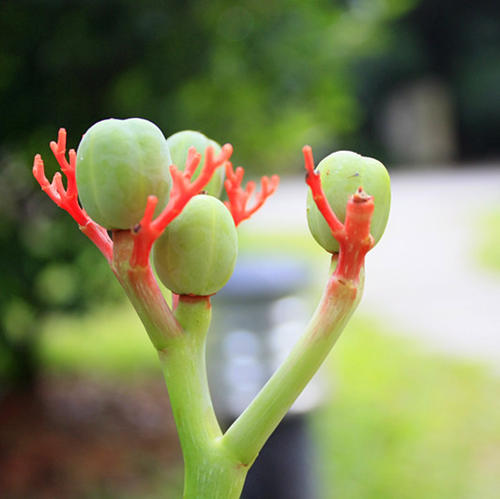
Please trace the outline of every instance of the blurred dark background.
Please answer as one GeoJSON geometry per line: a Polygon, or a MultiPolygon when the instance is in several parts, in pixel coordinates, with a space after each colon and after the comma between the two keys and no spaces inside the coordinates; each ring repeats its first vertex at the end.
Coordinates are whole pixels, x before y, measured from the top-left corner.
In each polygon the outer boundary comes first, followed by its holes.
{"type": "Polygon", "coordinates": [[[391,169],[476,162],[500,157],[500,12],[494,1],[427,0],[247,1],[235,3],[228,0],[196,1],[112,0],[108,1],[3,0],[0,5],[0,398],[20,389],[32,391],[39,375],[38,332],[42,319],[55,312],[83,312],[98,303],[119,301],[123,298],[98,252],[79,233],[72,221],[44,196],[30,174],[34,153],[42,153],[50,176],[57,168],[47,145],[61,127],[67,128],[69,147],[76,147],[81,136],[93,123],[104,118],[141,116],[156,123],[167,136],[183,128],[198,129],[220,142],[231,142],[235,147],[234,160],[255,174],[268,173],[293,174],[302,172],[300,148],[306,143],[312,144],[317,158],[336,149],[352,149],[380,159],[391,169]]]}

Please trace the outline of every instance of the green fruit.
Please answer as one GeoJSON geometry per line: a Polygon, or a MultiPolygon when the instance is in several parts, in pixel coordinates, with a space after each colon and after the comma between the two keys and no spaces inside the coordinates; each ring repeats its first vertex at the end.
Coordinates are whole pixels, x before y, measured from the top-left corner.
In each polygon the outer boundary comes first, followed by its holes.
{"type": "MultiPolygon", "coordinates": [[[[173,162],[182,172],[185,168],[189,147],[194,146],[196,150],[202,156],[199,164],[192,178],[195,179],[199,174],[205,162],[205,152],[207,147],[210,146],[214,149],[214,155],[218,155],[221,151],[221,146],[216,142],[208,138],[203,134],[197,131],[185,130],[176,133],[167,138],[167,142],[173,162]]],[[[223,185],[225,171],[223,167],[216,170],[212,178],[204,189],[206,193],[219,198],[223,185]]]]}
{"type": "Polygon", "coordinates": [[[180,295],[192,295],[205,296],[213,294],[222,288],[230,278],[236,262],[237,252],[237,232],[231,215],[223,203],[216,198],[208,195],[197,195],[190,200],[180,215],[169,224],[163,234],[157,241],[154,248],[154,264],[159,277],[163,284],[173,292],[180,295]]]}
{"type": "Polygon", "coordinates": [[[128,229],[139,223],[143,215],[148,196],[153,195],[158,197],[157,215],[167,203],[170,186],[170,177],[168,168],[171,161],[165,137],[157,126],[146,120],[138,118],[125,119],[127,120],[109,119],[96,123],[85,133],[78,147],[76,173],[79,196],[83,207],[92,219],[107,229],[128,229]]]}
{"type": "MultiPolygon", "coordinates": [[[[319,163],[316,169],[320,174],[322,186],[329,204],[341,222],[344,222],[347,202],[361,185],[366,194],[373,196],[375,206],[370,228],[370,231],[376,242],[380,239],[385,229],[389,215],[391,194],[390,189],[390,176],[382,163],[372,158],[362,156],[356,153],[348,151],[338,151],[327,156],[319,163]]],[[[310,230],[316,241],[328,251],[333,253],[339,251],[339,246],[323,216],[314,203],[310,190],[307,199],[307,219],[310,230]]]]}

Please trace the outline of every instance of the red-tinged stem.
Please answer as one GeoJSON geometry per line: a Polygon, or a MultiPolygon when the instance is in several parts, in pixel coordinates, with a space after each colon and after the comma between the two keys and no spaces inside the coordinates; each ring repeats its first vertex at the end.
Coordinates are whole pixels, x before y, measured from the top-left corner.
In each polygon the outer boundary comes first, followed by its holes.
{"type": "Polygon", "coordinates": [[[137,312],[155,348],[160,351],[168,348],[171,340],[180,337],[183,333],[182,329],[166,302],[155,278],[150,265],[143,267],[131,267],[129,263],[134,246],[134,239],[130,230],[113,231],[114,255],[112,269],[137,312]]]}
{"type": "Polygon", "coordinates": [[[330,227],[333,237],[339,242],[339,260],[334,275],[340,280],[358,281],[360,272],[364,264],[365,255],[374,246],[374,241],[370,233],[370,224],[374,209],[373,197],[366,194],[361,187],[349,200],[346,207],[345,224],[341,223],[332,209],[322,188],[320,174],[314,170],[314,163],[311,146],[304,146],[303,150],[306,172],[306,182],[309,186],[316,205],[330,227]]]}
{"type": "Polygon", "coordinates": [[[174,310],[175,311],[179,303],[180,297],[181,296],[175,293],[172,293],[172,310],[174,310]]]}
{"type": "Polygon", "coordinates": [[[85,226],[79,225],[80,231],[90,239],[101,252],[105,257],[109,264],[111,264],[113,257],[113,243],[106,230],[101,226],[90,219],[89,219],[85,226]]]}
{"type": "Polygon", "coordinates": [[[361,270],[364,265],[364,260],[366,253],[374,246],[374,240],[370,233],[370,224],[374,208],[373,196],[367,196],[360,187],[357,192],[352,196],[348,202],[346,208],[345,231],[346,237],[339,242],[339,259],[335,274],[339,279],[344,279],[357,281],[361,270]]]}
{"type": "MultiPolygon", "coordinates": [[[[251,465],[265,443],[298,396],[317,371],[329,353],[358,304],[362,295],[363,279],[358,282],[341,280],[334,273],[329,280],[320,303],[305,332],[295,345],[287,357],[250,404],[225,433],[221,442],[243,465],[251,465]]],[[[334,254],[332,265],[337,258],[334,254]]]]}
{"type": "Polygon", "coordinates": [[[130,263],[132,267],[145,267],[149,265],[149,256],[154,242],[162,233],[170,222],[176,218],[191,198],[197,194],[208,184],[216,169],[226,163],[232,153],[232,147],[229,143],[222,147],[220,154],[214,158],[213,147],[207,147],[205,155],[205,163],[198,177],[191,183],[191,178],[201,159],[201,155],[195,152],[194,148],[190,148],[186,165],[184,172],[178,170],[174,164],[169,167],[172,179],[172,187],[168,204],[157,218],[153,220],[153,216],[157,201],[156,196],[149,196],[143,218],[134,231],[135,243],[130,263]]]}
{"type": "Polygon", "coordinates": [[[224,183],[228,197],[228,201],[224,203],[231,213],[236,227],[243,221],[251,217],[277,189],[279,182],[279,176],[273,175],[270,179],[266,176],[261,177],[261,190],[256,196],[254,204],[251,208],[247,208],[247,203],[254,192],[256,187],[255,182],[249,181],[244,190],[241,186],[244,174],[244,168],[238,167],[234,171],[231,162],[226,162],[226,179],[224,183]]]}
{"type": "Polygon", "coordinates": [[[35,155],[33,167],[33,174],[43,190],[52,200],[56,205],[68,212],[73,219],[78,223],[80,229],[99,249],[110,263],[113,256],[113,244],[106,230],[92,220],[78,202],[78,192],[76,182],[76,153],[73,148],[69,150],[69,162],[66,158],[66,130],[62,127],[58,133],[58,138],[57,142],[51,141],[50,147],[59,165],[67,180],[67,187],[65,190],[62,180],[61,172],[56,172],[50,184],[45,174],[43,160],[39,154],[35,155]]]}

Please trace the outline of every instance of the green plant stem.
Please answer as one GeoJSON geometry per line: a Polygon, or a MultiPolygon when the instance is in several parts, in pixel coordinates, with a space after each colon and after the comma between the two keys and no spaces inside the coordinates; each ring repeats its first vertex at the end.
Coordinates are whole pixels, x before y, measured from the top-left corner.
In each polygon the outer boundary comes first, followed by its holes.
{"type": "Polygon", "coordinates": [[[202,453],[206,446],[222,434],[214,413],[210,396],[206,372],[205,350],[206,334],[210,323],[211,309],[209,298],[189,299],[187,301],[180,297],[175,314],[184,331],[183,336],[171,343],[170,347],[158,352],[162,365],[183,450],[187,453],[185,457],[192,457],[189,453],[202,453]]]}
{"type": "Polygon", "coordinates": [[[183,453],[185,468],[184,497],[190,499],[211,498],[230,499],[239,497],[248,467],[241,466],[234,457],[230,455],[220,443],[222,434],[213,409],[207,381],[205,355],[206,334],[210,323],[211,309],[209,297],[190,298],[181,296],[175,314],[184,331],[184,335],[172,342],[169,348],[159,352],[160,357],[183,453]]]}
{"type": "Polygon", "coordinates": [[[273,375],[248,407],[225,433],[221,442],[243,463],[249,465],[255,460],[262,447],[298,396],[316,372],[330,351],[360,300],[362,292],[362,282],[346,281],[332,275],[330,278],[320,303],[305,333],[299,340],[283,363],[273,375]]]}

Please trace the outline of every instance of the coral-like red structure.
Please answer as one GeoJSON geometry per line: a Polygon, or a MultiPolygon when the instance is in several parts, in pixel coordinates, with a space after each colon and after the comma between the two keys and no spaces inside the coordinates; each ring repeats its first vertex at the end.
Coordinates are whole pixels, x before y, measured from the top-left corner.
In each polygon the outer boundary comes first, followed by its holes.
{"type": "Polygon", "coordinates": [[[69,154],[69,162],[66,158],[66,129],[60,128],[58,134],[58,141],[50,141],[50,147],[59,165],[67,180],[67,188],[65,189],[63,184],[62,177],[60,172],[56,172],[50,184],[45,174],[43,161],[39,153],[34,157],[33,174],[43,190],[52,200],[56,205],[68,212],[71,216],[78,224],[81,231],[93,241],[109,262],[111,262],[113,257],[113,244],[105,228],[102,227],[93,221],[79,204],[78,199],[78,192],[76,182],[76,153],[74,149],[70,149],[69,154]]]}
{"type": "Polygon", "coordinates": [[[205,154],[205,162],[199,176],[191,182],[192,177],[202,157],[192,146],[189,150],[185,170],[180,172],[175,165],[170,165],[170,172],[172,179],[172,186],[168,203],[160,215],[153,221],[152,217],[158,200],[155,195],[148,197],[145,213],[139,225],[134,229],[135,237],[134,249],[131,260],[131,266],[147,266],[151,249],[154,242],[162,233],[166,227],[175,217],[179,215],[184,207],[193,196],[197,194],[205,187],[212,177],[216,169],[227,162],[234,150],[230,144],[225,144],[216,158],[212,147],[207,147],[205,154]]]}
{"type": "MultiPolygon", "coordinates": [[[[200,162],[201,156],[194,148],[190,148],[185,168],[182,172],[174,165],[169,165],[172,182],[172,186],[168,203],[157,218],[153,220],[154,211],[158,201],[156,196],[149,196],[143,217],[139,224],[133,228],[134,240],[134,247],[130,262],[131,268],[139,266],[146,268],[149,264],[149,255],[154,242],[173,219],[180,214],[184,207],[192,197],[200,192],[210,180],[217,168],[224,165],[229,159],[233,150],[231,144],[225,144],[216,158],[211,147],[206,150],[205,163],[199,175],[195,180],[191,181],[193,175],[200,162]]],[[[56,173],[50,183],[45,174],[43,161],[40,154],[35,155],[33,167],[33,174],[44,192],[60,207],[69,213],[78,224],[82,232],[90,238],[111,264],[113,260],[113,243],[106,229],[92,220],[78,202],[78,193],[76,181],[76,153],[74,149],[69,150],[69,162],[66,158],[66,129],[60,128],[57,142],[51,141],[50,147],[67,180],[67,188],[64,187],[60,171],[56,173]]]]}
{"type": "Polygon", "coordinates": [[[249,181],[244,189],[241,186],[244,174],[244,169],[240,166],[233,170],[232,163],[226,162],[226,179],[224,183],[229,200],[224,203],[231,213],[236,227],[243,221],[251,217],[277,189],[279,182],[279,175],[274,175],[270,178],[264,175],[261,179],[261,190],[256,196],[254,204],[251,208],[247,208],[247,204],[250,198],[255,191],[256,185],[254,181],[249,181]]]}
{"type": "Polygon", "coordinates": [[[304,146],[303,151],[306,172],[306,182],[310,188],[316,205],[330,227],[333,236],[339,243],[338,263],[334,274],[340,279],[349,280],[358,280],[360,271],[364,264],[365,255],[374,246],[374,240],[370,233],[370,225],[374,207],[373,197],[365,193],[361,187],[352,195],[347,204],[344,224],[341,223],[329,204],[322,187],[320,174],[314,171],[314,161],[311,146],[304,146]]]}

